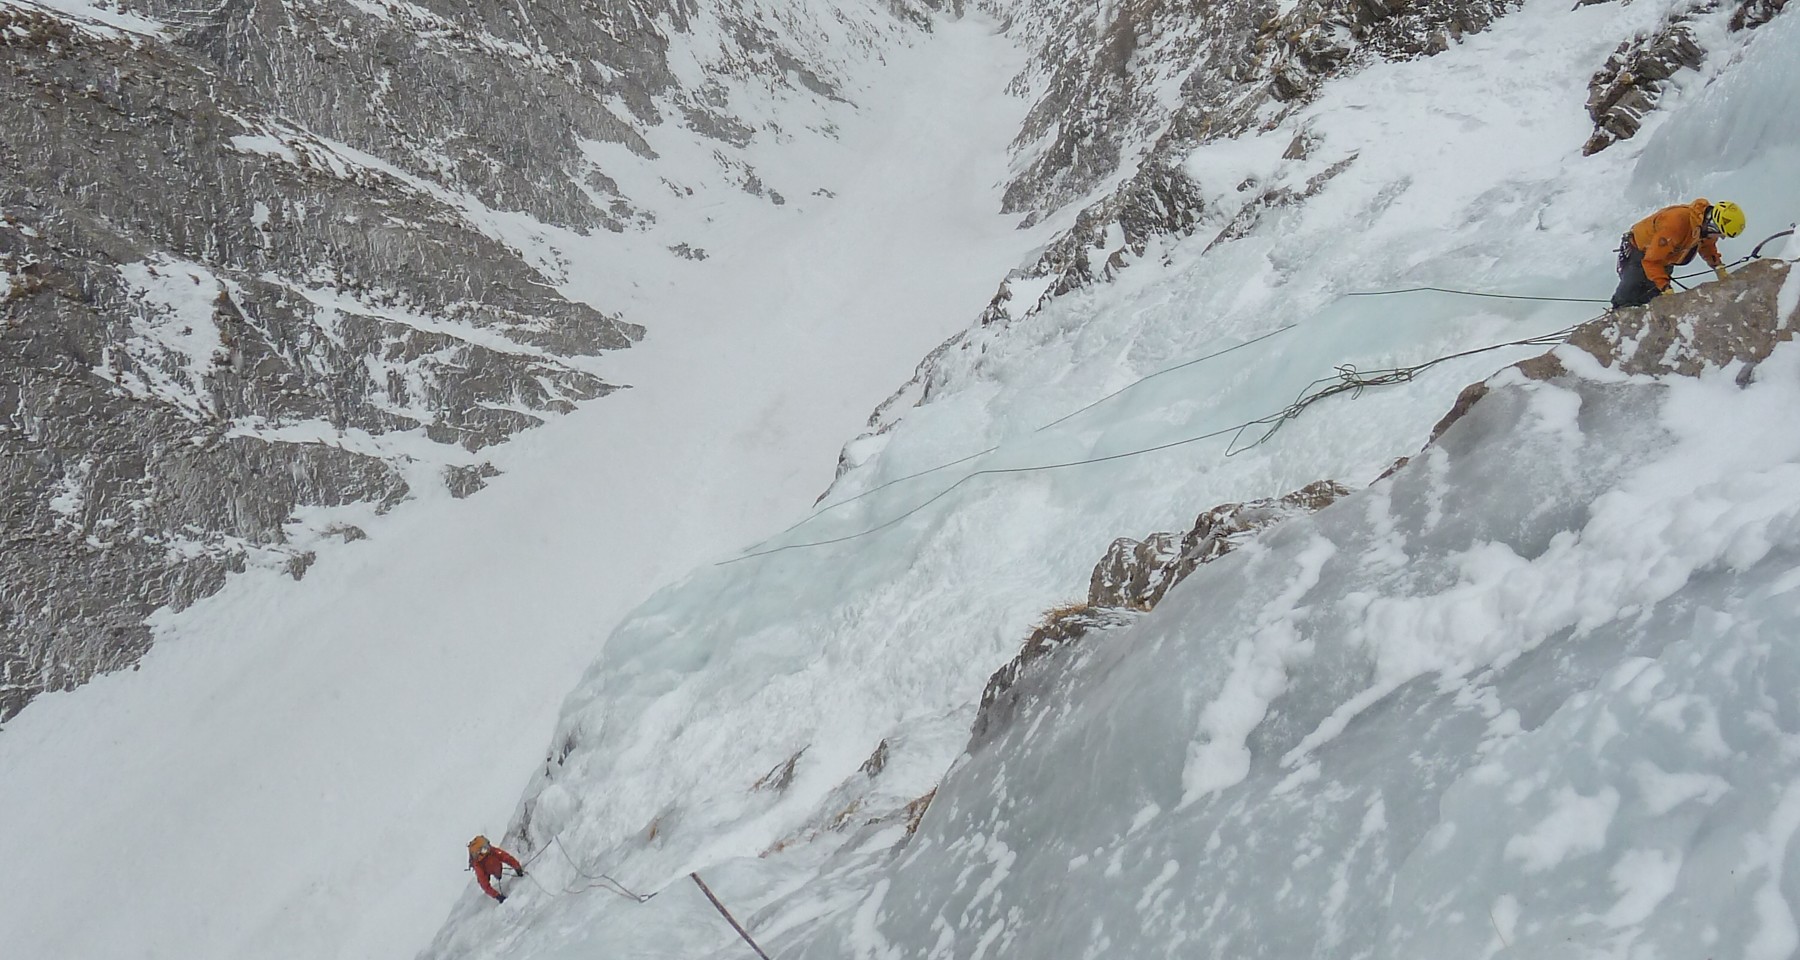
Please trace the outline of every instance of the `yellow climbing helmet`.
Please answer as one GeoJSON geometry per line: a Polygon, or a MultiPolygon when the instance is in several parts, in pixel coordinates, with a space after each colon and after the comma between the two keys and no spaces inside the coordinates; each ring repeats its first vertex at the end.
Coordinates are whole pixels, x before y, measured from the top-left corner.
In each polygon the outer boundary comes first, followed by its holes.
{"type": "Polygon", "coordinates": [[[468,843],[468,849],[471,862],[486,854],[490,846],[488,839],[483,835],[477,835],[468,843]]]}
{"type": "Polygon", "coordinates": [[[1746,217],[1741,207],[1734,202],[1721,201],[1711,205],[1708,217],[1710,224],[1720,233],[1729,238],[1734,238],[1741,234],[1746,225],[1746,217]]]}

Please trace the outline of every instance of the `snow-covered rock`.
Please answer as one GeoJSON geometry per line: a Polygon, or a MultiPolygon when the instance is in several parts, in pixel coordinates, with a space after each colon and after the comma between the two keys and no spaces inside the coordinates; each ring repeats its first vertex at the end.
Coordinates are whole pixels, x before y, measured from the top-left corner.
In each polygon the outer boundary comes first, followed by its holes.
{"type": "Polygon", "coordinates": [[[1318,481],[1280,497],[1216,506],[1201,514],[1186,534],[1156,533],[1142,542],[1125,537],[1115,541],[1091,574],[1087,603],[1093,606],[1151,610],[1172,587],[1193,572],[1200,565],[1218,559],[1261,531],[1294,516],[1315,512],[1351,491],[1333,481],[1318,481]]]}
{"type": "Polygon", "coordinates": [[[779,4],[704,9],[678,4],[444,3],[254,0],[207,6],[151,0],[112,4],[0,2],[0,121],[8,135],[0,176],[0,255],[9,266],[0,339],[0,486],[9,536],[0,567],[0,720],[46,689],[65,689],[136,661],[151,641],[146,615],[185,607],[249,565],[305,572],[317,546],[413,497],[474,493],[495,470],[483,450],[619,387],[601,355],[641,339],[645,328],[625,315],[700,248],[701,212],[743,196],[771,205],[804,186],[758,167],[772,145],[832,134],[823,110],[841,101],[845,72],[924,27],[923,13],[903,5],[812,17],[779,4]],[[53,496],[73,497],[80,509],[51,509],[53,496]]]}

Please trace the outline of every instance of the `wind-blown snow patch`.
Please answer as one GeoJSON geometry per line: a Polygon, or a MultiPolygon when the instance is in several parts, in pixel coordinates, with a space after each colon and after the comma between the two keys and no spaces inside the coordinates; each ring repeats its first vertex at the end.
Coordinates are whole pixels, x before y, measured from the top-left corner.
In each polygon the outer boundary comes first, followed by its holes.
{"type": "Polygon", "coordinates": [[[1296,557],[1297,570],[1288,580],[1288,587],[1258,614],[1259,624],[1253,636],[1241,642],[1233,656],[1230,674],[1201,715],[1200,737],[1192,743],[1184,772],[1182,806],[1242,781],[1250,770],[1251,754],[1245,740],[1266,715],[1272,701],[1287,690],[1287,668],[1311,652],[1311,644],[1305,641],[1294,620],[1301,600],[1317,585],[1325,563],[1336,553],[1336,546],[1323,538],[1315,540],[1296,557]]]}
{"type": "Polygon", "coordinates": [[[1506,843],[1505,854],[1508,859],[1517,860],[1527,873],[1539,873],[1559,865],[1572,856],[1595,853],[1605,848],[1607,830],[1619,807],[1620,797],[1616,790],[1608,788],[1593,796],[1584,796],[1566,788],[1554,796],[1549,813],[1528,832],[1516,834],[1506,843]]]}
{"type": "MultiPolygon", "coordinates": [[[[119,274],[129,286],[135,306],[133,335],[125,340],[122,347],[138,364],[118,377],[124,387],[141,396],[155,396],[198,416],[210,415],[214,408],[206,382],[208,374],[223,357],[224,346],[215,316],[218,300],[225,295],[224,284],[205,267],[191,262],[166,259],[125,264],[119,274]]],[[[110,378],[115,374],[104,361],[95,373],[110,378]]]]}

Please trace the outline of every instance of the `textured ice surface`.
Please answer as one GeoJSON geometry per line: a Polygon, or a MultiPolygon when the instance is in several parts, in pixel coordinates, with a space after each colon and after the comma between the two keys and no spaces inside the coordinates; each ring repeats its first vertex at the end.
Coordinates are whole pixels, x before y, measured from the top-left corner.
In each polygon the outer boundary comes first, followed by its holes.
{"type": "Polygon", "coordinates": [[[1784,640],[1800,622],[1800,443],[1767,416],[1800,398],[1800,351],[1785,346],[1746,391],[1721,374],[1701,383],[1523,383],[1494,392],[1410,468],[1195,574],[1139,625],[1108,635],[1059,682],[1044,722],[1029,714],[956,768],[879,892],[878,922],[862,932],[847,917],[806,939],[802,956],[882,955],[875,941],[903,945],[894,956],[1147,956],[1421,957],[1514,955],[1633,956],[1637,944],[1667,956],[1787,956],[1793,947],[1792,896],[1782,889],[1800,802],[1799,654],[1784,640]]]}
{"type": "MultiPolygon", "coordinates": [[[[1142,625],[1100,639],[1046,709],[959,761],[980,686],[1048,607],[1075,598],[1111,538],[1185,526],[1199,509],[1331,478],[1360,486],[1418,447],[1461,387],[1528,352],[1507,350],[1438,367],[1407,386],[1317,406],[1264,446],[1226,458],[1227,437],[1097,465],[975,477],[974,472],[1106,456],[1194,436],[1273,411],[1342,362],[1370,369],[1561,327],[1593,315],[1593,305],[1471,300],[1439,295],[1340,300],[1343,292],[1420,284],[1604,299],[1618,230],[1660,202],[1759,188],[1758,209],[1795,210],[1800,190],[1785,159],[1800,129],[1754,86],[1800,53],[1792,17],[1719,46],[1638,139],[1584,160],[1586,78],[1622,38],[1658,24],[1667,6],[1538,3],[1428,60],[1378,66],[1330,86],[1299,121],[1319,142],[1298,162],[1240,146],[1207,147],[1188,168],[1294,186],[1354,156],[1315,197],[1270,217],[1253,234],[1203,253],[1214,231],[1152,249],[1110,285],[1065,296],[1028,321],[976,330],[939,362],[923,402],[854,454],[829,508],[770,547],[866,535],[695,572],[622,623],[567,705],[543,776],[530,787],[515,826],[533,847],[559,835],[581,862],[666,894],[644,907],[597,894],[525,892],[503,917],[466,898],[433,956],[702,956],[742,950],[680,877],[699,867],[777,954],[825,957],[1480,956],[1508,949],[1621,955],[1673,943],[1667,957],[1779,950],[1786,908],[1773,865],[1787,855],[1781,803],[1793,703],[1780,699],[1785,578],[1797,557],[1794,443],[1780,428],[1799,369],[1786,349],[1742,392],[1726,371],[1705,383],[1623,383],[1598,371],[1570,385],[1512,384],[1403,473],[1192,578],[1142,625]],[[1047,431],[1040,426],[1168,365],[1288,324],[1298,327],[1222,359],[1153,380],[1047,431]],[[900,802],[929,790],[951,769],[913,842],[894,853],[900,802]],[[1749,139],[1727,156],[1703,139],[1698,113],[1749,139]],[[991,446],[994,452],[914,480],[899,478],[991,446]],[[894,774],[858,772],[883,740],[894,774]],[[791,763],[784,789],[751,787],[791,763]],[[1690,896],[1706,906],[1691,917],[1665,908],[1690,896]]],[[[579,881],[552,851],[547,876],[579,881]]],[[[1222,187],[1214,228],[1235,214],[1222,187]]]]}

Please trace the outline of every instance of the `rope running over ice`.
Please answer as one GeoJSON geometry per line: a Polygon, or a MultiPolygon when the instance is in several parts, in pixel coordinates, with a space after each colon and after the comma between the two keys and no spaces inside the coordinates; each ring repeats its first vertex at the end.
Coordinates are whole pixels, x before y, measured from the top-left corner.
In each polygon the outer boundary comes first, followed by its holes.
{"type": "MultiPolygon", "coordinates": [[[[1555,333],[1456,353],[1409,367],[1378,370],[1365,374],[1348,364],[1338,366],[1336,376],[1314,380],[1291,405],[1276,414],[1206,434],[1137,450],[1095,458],[1026,467],[988,469],[971,473],[917,506],[879,525],[851,535],[748,552],[713,564],[722,566],[793,549],[841,543],[876,533],[908,518],[976,477],[1052,470],[1137,456],[1235,433],[1225,455],[1231,456],[1262,444],[1312,404],[1339,393],[1350,392],[1354,398],[1368,387],[1410,382],[1420,372],[1447,361],[1511,346],[1554,345],[1575,329],[1579,323],[1555,333]],[[1259,425],[1270,426],[1257,440],[1241,449],[1235,445],[1244,431],[1259,425]]],[[[1251,340],[1156,371],[1032,431],[1034,434],[1055,427],[1154,378],[1239,350],[1297,327],[1292,322],[1251,340]]],[[[1460,296],[1521,301],[1610,304],[1610,300],[1498,293],[1436,286],[1421,286],[1387,290],[1349,292],[1344,297],[1381,297],[1423,292],[1436,292],[1460,296]]],[[[953,467],[996,451],[996,445],[931,468],[895,478],[820,509],[757,545],[787,534],[832,511],[900,483],[953,467]]],[[[1749,254],[1725,266],[1734,267],[1761,257],[1761,251],[1769,242],[1796,233],[1795,226],[1763,239],[1749,254]]],[[[1701,271],[1672,279],[1691,279],[1711,272],[1701,271]]],[[[1784,262],[1800,262],[1798,257],[1784,262]]]]}
{"type": "MultiPolygon", "coordinates": [[[[548,896],[555,898],[580,893],[590,889],[601,888],[641,904],[653,899],[660,891],[639,895],[605,873],[589,874],[573,857],[562,843],[559,834],[553,834],[552,843],[578,875],[590,881],[584,885],[568,886],[559,891],[552,891],[539,882],[535,873],[524,874],[525,878],[548,896]]],[[[756,953],[763,960],[772,960],[769,956],[697,873],[692,871],[689,876],[713,906],[736,932],[756,953]]],[[[550,848],[547,844],[523,861],[529,865],[550,848]]]]}
{"type": "Polygon", "coordinates": [[[786,545],[748,553],[716,563],[721,566],[789,550],[836,544],[866,537],[904,521],[978,477],[1040,472],[1130,458],[1228,435],[1232,436],[1225,455],[1232,456],[1267,442],[1286,424],[1317,402],[1347,391],[1355,397],[1368,387],[1410,382],[1421,372],[1442,363],[1486,352],[1518,346],[1549,346],[1559,343],[1577,328],[1595,317],[1551,333],[1458,352],[1406,367],[1379,369],[1365,373],[1348,364],[1338,366],[1336,375],[1315,380],[1304,388],[1294,401],[1277,412],[1225,428],[1156,445],[1098,457],[1020,467],[983,469],[967,474],[933,496],[879,525],[846,536],[786,545]],[[1245,433],[1259,426],[1268,427],[1253,441],[1241,447],[1237,445],[1245,433]]]}
{"type": "MultiPolygon", "coordinates": [[[[535,873],[529,873],[524,876],[547,895],[553,897],[565,896],[599,888],[639,903],[644,903],[655,897],[658,893],[638,894],[605,873],[595,874],[588,873],[569,853],[557,834],[552,836],[552,843],[578,875],[590,882],[583,884],[566,886],[559,891],[553,891],[538,881],[535,873]]],[[[525,864],[529,865],[550,848],[547,844],[525,860],[525,864]]]]}
{"type": "MultiPolygon", "coordinates": [[[[1297,324],[1290,323],[1269,332],[1230,347],[1188,360],[1149,374],[1032,431],[1033,434],[1055,427],[1153,379],[1248,347],[1295,328],[1297,324]]],[[[755,546],[760,546],[792,532],[837,509],[865,498],[893,486],[962,464],[994,452],[1000,448],[995,445],[933,467],[886,481],[869,489],[823,507],[755,546]]],[[[1344,295],[1359,297],[1387,296],[1425,291],[1432,291],[1472,297],[1534,301],[1605,303],[1609,301],[1589,299],[1529,296],[1430,286],[1380,291],[1360,291],[1344,295]]],[[[843,538],[807,544],[795,544],[768,550],[753,550],[714,564],[721,566],[793,548],[843,542],[843,538]]],[[[973,476],[1056,468],[1072,464],[1057,464],[1042,467],[984,471],[973,476]]],[[[857,536],[884,529],[902,517],[857,536]]],[[[1170,445],[1175,446],[1208,438],[1198,437],[1170,445]]]]}
{"type": "MultiPolygon", "coordinates": [[[[1148,381],[1172,372],[1243,349],[1292,329],[1297,325],[1291,323],[1233,346],[1182,362],[1147,375],[1120,388],[1055,420],[1035,428],[1032,432],[1037,433],[1059,425],[1148,381]]],[[[834,510],[872,495],[894,485],[931,474],[969,461],[996,451],[999,447],[995,445],[934,467],[892,479],[859,493],[823,507],[775,536],[784,535],[834,510]]]]}
{"type": "Polygon", "coordinates": [[[1610,304],[1609,300],[1603,299],[1507,294],[1464,290],[1434,286],[1418,286],[1406,288],[1374,291],[1347,292],[1344,297],[1368,297],[1387,296],[1420,292],[1437,292],[1472,297],[1528,301],[1604,304],[1610,304]]]}

